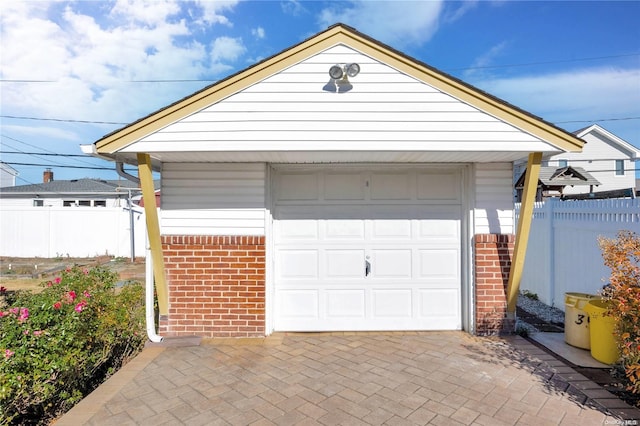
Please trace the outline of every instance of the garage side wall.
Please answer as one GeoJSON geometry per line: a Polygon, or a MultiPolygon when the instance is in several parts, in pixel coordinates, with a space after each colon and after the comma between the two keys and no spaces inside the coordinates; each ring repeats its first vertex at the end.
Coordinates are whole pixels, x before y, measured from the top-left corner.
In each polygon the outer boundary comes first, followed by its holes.
{"type": "Polygon", "coordinates": [[[490,163],[488,164],[477,164],[475,170],[475,198],[474,221],[475,225],[473,243],[474,259],[475,333],[481,335],[492,335],[512,332],[514,324],[507,319],[507,303],[506,292],[515,240],[514,230],[513,211],[512,163],[490,163]]]}
{"type": "Polygon", "coordinates": [[[160,319],[160,335],[196,335],[206,337],[256,337],[265,335],[265,208],[266,164],[167,163],[163,168],[161,226],[165,271],[169,289],[169,314],[160,319]]]}

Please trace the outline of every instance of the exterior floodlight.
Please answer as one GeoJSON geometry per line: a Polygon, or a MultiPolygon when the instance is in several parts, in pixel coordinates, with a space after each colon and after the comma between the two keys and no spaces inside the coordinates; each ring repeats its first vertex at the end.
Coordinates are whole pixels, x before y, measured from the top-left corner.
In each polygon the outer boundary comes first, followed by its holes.
{"type": "Polygon", "coordinates": [[[338,66],[339,65],[335,65],[330,68],[329,73],[330,77],[335,80],[342,78],[344,74],[342,67],[338,66]]]}
{"type": "Polygon", "coordinates": [[[355,77],[360,71],[360,67],[358,64],[354,63],[350,63],[345,66],[345,70],[346,74],[350,77],[355,77]]]}

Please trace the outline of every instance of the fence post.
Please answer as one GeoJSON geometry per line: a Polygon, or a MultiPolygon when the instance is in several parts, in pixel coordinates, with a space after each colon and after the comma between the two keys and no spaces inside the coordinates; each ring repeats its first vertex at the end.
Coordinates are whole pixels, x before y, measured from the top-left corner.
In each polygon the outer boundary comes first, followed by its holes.
{"type": "Polygon", "coordinates": [[[556,282],[555,278],[556,274],[555,267],[556,246],[555,241],[555,211],[554,207],[557,200],[554,198],[549,198],[545,203],[545,214],[548,222],[547,223],[548,228],[547,233],[549,239],[548,242],[548,263],[549,273],[550,305],[555,307],[555,292],[556,282]]]}

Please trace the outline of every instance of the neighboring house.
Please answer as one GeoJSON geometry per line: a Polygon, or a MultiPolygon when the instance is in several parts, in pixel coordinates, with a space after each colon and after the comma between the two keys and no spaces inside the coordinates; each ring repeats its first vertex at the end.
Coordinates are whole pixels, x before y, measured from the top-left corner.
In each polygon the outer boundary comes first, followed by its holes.
{"type": "Polygon", "coordinates": [[[15,186],[16,182],[16,178],[19,173],[9,165],[3,162],[0,162],[0,188],[4,187],[8,187],[15,186]]]}
{"type": "MultiPolygon", "coordinates": [[[[562,198],[567,191],[567,187],[580,187],[585,186],[589,189],[588,193],[593,193],[595,187],[599,186],[600,182],[583,169],[579,167],[567,166],[558,168],[552,167],[541,167],[540,169],[536,195],[536,201],[542,201],[547,198],[552,197],[558,197],[562,198]]],[[[522,202],[522,194],[525,182],[526,172],[523,172],[516,182],[515,186],[516,192],[516,202],[522,202]]]]}
{"type": "MultiPolygon", "coordinates": [[[[636,162],[640,157],[640,150],[596,124],[587,127],[573,132],[577,137],[583,139],[586,143],[582,151],[548,155],[543,158],[543,166],[558,168],[569,166],[580,167],[592,175],[600,184],[595,191],[599,192],[634,189],[636,185],[636,162]]],[[[565,188],[564,194],[581,194],[589,192],[589,186],[574,186],[565,188]]],[[[519,160],[514,166],[514,178],[517,179],[522,173],[526,164],[519,160]]]]}
{"type": "Polygon", "coordinates": [[[86,178],[70,180],[63,180],[57,181],[53,179],[53,172],[49,169],[43,173],[43,182],[41,183],[0,188],[0,200],[4,206],[25,206],[42,207],[46,206],[61,207],[126,207],[128,196],[133,197],[140,194],[139,185],[128,180],[106,180],[86,178]]]}
{"type": "MultiPolygon", "coordinates": [[[[144,194],[150,194],[151,170],[162,172],[162,206],[159,226],[151,203],[146,211],[160,313],[160,335],[263,336],[278,331],[381,330],[465,330],[482,335],[510,328],[505,290],[510,274],[510,254],[514,247],[513,162],[528,155],[532,171],[542,155],[580,151],[584,142],[573,135],[344,25],[335,25],[307,40],[108,135],[82,150],[115,161],[138,165],[144,194]]],[[[534,206],[529,190],[525,205],[534,206]]]]}

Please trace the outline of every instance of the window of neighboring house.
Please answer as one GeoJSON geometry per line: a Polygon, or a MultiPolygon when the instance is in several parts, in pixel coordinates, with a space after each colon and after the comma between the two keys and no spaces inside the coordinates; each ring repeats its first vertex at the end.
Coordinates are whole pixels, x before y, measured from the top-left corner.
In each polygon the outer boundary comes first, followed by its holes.
{"type": "Polygon", "coordinates": [[[549,166],[549,162],[548,160],[544,160],[541,162],[541,166],[543,167],[547,167],[549,166]]]}
{"type": "Polygon", "coordinates": [[[624,176],[625,172],[624,167],[624,160],[615,160],[615,175],[618,176],[624,176]]]}
{"type": "Polygon", "coordinates": [[[93,205],[95,207],[106,207],[106,200],[94,200],[93,205]]]}
{"type": "Polygon", "coordinates": [[[66,207],[71,207],[76,206],[76,201],[74,200],[63,200],[63,206],[66,207]]]}
{"type": "Polygon", "coordinates": [[[40,199],[37,199],[33,200],[33,206],[36,207],[43,207],[44,205],[44,200],[40,199]]]}
{"type": "Polygon", "coordinates": [[[91,206],[91,201],[89,200],[79,200],[77,203],[78,206],[91,206]]]}
{"type": "Polygon", "coordinates": [[[563,167],[567,167],[568,165],[568,161],[564,159],[560,159],[562,160],[558,160],[558,167],[562,168],[563,167]]]}

